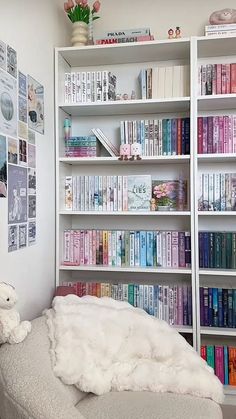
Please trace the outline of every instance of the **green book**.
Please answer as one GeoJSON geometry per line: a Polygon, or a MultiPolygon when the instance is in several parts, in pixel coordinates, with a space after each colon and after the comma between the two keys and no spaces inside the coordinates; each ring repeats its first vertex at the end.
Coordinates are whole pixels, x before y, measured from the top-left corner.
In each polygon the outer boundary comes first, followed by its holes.
{"type": "Polygon", "coordinates": [[[224,233],[221,233],[222,240],[221,241],[222,246],[221,255],[222,256],[221,261],[221,266],[219,266],[223,269],[226,269],[226,245],[227,241],[226,237],[226,233],[222,232],[224,233]]]}
{"type": "Polygon", "coordinates": [[[236,233],[234,233],[236,232],[232,233],[232,269],[236,269],[236,233]]]}
{"type": "Polygon", "coordinates": [[[232,234],[231,232],[227,232],[226,235],[226,268],[228,269],[232,269],[232,234]]]}
{"type": "Polygon", "coordinates": [[[207,361],[208,365],[214,369],[215,367],[215,361],[214,346],[212,345],[207,345],[207,361]]]}
{"type": "Polygon", "coordinates": [[[128,284],[128,302],[132,305],[134,305],[134,284],[128,284]]]}
{"type": "Polygon", "coordinates": [[[222,262],[221,258],[222,254],[222,250],[221,252],[222,246],[222,233],[218,232],[215,232],[214,235],[214,267],[217,268],[221,268],[222,262]]]}

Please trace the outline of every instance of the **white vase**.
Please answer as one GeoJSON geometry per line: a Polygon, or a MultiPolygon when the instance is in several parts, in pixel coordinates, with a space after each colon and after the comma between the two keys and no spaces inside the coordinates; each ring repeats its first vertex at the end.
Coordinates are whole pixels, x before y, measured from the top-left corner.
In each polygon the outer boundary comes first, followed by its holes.
{"type": "Polygon", "coordinates": [[[169,211],[170,210],[170,206],[168,205],[158,205],[157,210],[160,211],[169,211]]]}
{"type": "Polygon", "coordinates": [[[88,37],[89,31],[88,24],[82,21],[78,21],[73,23],[72,37],[71,40],[72,46],[83,46],[87,45],[88,41],[88,37]]]}

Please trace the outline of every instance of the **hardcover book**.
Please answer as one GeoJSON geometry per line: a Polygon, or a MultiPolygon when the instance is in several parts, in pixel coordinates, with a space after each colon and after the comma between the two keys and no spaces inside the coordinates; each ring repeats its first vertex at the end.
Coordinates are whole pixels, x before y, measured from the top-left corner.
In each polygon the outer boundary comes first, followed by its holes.
{"type": "Polygon", "coordinates": [[[128,211],[150,211],[151,189],[151,175],[139,175],[137,176],[128,176],[128,211]]]}
{"type": "Polygon", "coordinates": [[[152,197],[156,200],[156,204],[157,210],[165,209],[166,210],[185,210],[187,207],[187,181],[177,180],[152,180],[152,197]]]}

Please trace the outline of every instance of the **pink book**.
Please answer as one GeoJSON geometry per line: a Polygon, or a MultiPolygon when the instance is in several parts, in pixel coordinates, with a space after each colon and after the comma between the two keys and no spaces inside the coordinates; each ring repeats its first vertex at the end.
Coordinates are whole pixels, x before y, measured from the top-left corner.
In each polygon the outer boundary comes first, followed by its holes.
{"type": "Polygon", "coordinates": [[[215,346],[215,373],[217,377],[218,377],[222,384],[224,384],[224,359],[223,346],[215,346]]]}
{"type": "Polygon", "coordinates": [[[213,152],[214,154],[220,152],[218,151],[219,139],[219,118],[218,116],[214,116],[213,119],[213,152]]]}
{"type": "Polygon", "coordinates": [[[89,263],[89,237],[88,230],[84,230],[84,265],[88,265],[89,263]]]}
{"type": "Polygon", "coordinates": [[[83,265],[84,265],[84,230],[81,230],[80,233],[80,264],[83,265]]]}
{"type": "Polygon", "coordinates": [[[233,151],[233,115],[229,115],[228,122],[228,153],[232,153],[233,151]]]}
{"type": "Polygon", "coordinates": [[[216,67],[216,86],[217,94],[221,94],[222,93],[221,76],[221,64],[217,64],[216,67]]]}
{"type": "Polygon", "coordinates": [[[219,116],[219,145],[218,149],[219,151],[217,152],[222,153],[223,153],[224,141],[224,121],[223,116],[219,116]]]}
{"type": "Polygon", "coordinates": [[[81,282],[77,282],[76,285],[76,295],[80,297],[82,296],[82,289],[81,282]]]}
{"type": "Polygon", "coordinates": [[[71,294],[76,294],[76,292],[74,288],[75,287],[69,286],[57,286],[56,291],[54,296],[65,296],[71,294]]]}
{"type": "Polygon", "coordinates": [[[97,232],[98,231],[94,230],[92,232],[92,265],[96,265],[96,242],[97,232]]]}
{"type": "Polygon", "coordinates": [[[172,263],[172,267],[177,268],[178,268],[179,264],[178,253],[178,232],[176,231],[172,231],[171,234],[171,249],[172,253],[171,255],[172,263]]]}
{"type": "Polygon", "coordinates": [[[203,117],[203,154],[206,154],[207,152],[207,143],[208,137],[207,139],[208,133],[208,117],[203,117]]]}
{"type": "Polygon", "coordinates": [[[80,231],[78,230],[74,230],[74,264],[78,266],[79,264],[80,266],[80,231]]]}
{"type": "Polygon", "coordinates": [[[72,230],[70,230],[70,264],[73,265],[74,263],[74,231],[72,230]]]}
{"type": "Polygon", "coordinates": [[[215,95],[217,94],[217,66],[218,65],[214,64],[212,66],[212,94],[215,95]]]}
{"type": "Polygon", "coordinates": [[[92,230],[90,230],[88,231],[89,241],[89,265],[92,265],[93,264],[92,251],[93,251],[92,244],[92,230]]]}
{"type": "Polygon", "coordinates": [[[232,63],[234,64],[231,64],[231,93],[236,93],[236,63],[232,63]]]}
{"type": "Polygon", "coordinates": [[[229,151],[229,116],[223,116],[224,124],[224,140],[223,151],[224,153],[228,153],[229,151]]]}
{"type": "Polygon", "coordinates": [[[221,77],[221,92],[222,94],[226,94],[226,64],[222,64],[221,77]]]}
{"type": "Polygon", "coordinates": [[[232,127],[233,135],[233,153],[236,153],[236,115],[233,115],[233,123],[232,127]]]}
{"type": "Polygon", "coordinates": [[[230,64],[225,64],[226,78],[226,94],[230,94],[231,92],[231,79],[230,75],[231,71],[230,70],[230,64]]]}
{"type": "Polygon", "coordinates": [[[208,123],[207,130],[207,152],[208,154],[212,154],[213,152],[213,117],[211,116],[209,116],[207,120],[207,125],[208,123]]]}
{"type": "Polygon", "coordinates": [[[203,119],[202,117],[198,117],[198,153],[201,154],[203,153],[203,119]]]}
{"type": "Polygon", "coordinates": [[[177,324],[179,325],[183,325],[183,290],[182,286],[178,286],[177,291],[177,324]]]}

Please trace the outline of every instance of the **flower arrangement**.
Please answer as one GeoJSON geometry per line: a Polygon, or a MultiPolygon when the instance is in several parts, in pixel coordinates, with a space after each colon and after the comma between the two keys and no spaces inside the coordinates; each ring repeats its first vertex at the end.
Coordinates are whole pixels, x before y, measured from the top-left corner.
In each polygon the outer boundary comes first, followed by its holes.
{"type": "Polygon", "coordinates": [[[99,18],[99,16],[95,16],[95,15],[100,9],[101,3],[97,0],[94,3],[91,10],[87,0],[68,0],[64,5],[64,9],[72,23],[80,21],[84,22],[88,24],[89,24],[90,19],[90,15],[93,21],[99,18]]]}
{"type": "Polygon", "coordinates": [[[169,206],[172,202],[174,189],[172,184],[169,182],[167,183],[162,183],[154,187],[153,191],[153,195],[156,197],[158,206],[169,206]]]}

